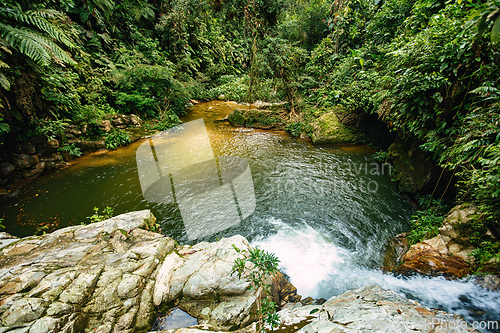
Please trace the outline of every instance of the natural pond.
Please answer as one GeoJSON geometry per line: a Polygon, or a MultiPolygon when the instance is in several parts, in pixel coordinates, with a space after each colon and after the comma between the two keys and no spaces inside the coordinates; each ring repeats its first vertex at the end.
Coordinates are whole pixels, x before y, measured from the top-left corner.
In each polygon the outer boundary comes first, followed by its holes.
{"type": "MultiPolygon", "coordinates": [[[[174,238],[180,243],[194,243],[205,240],[210,241],[237,234],[243,235],[254,245],[275,253],[281,261],[280,266],[303,296],[328,298],[351,289],[373,284],[401,293],[426,305],[462,315],[471,323],[476,320],[500,320],[500,298],[497,293],[487,291],[467,281],[449,281],[442,278],[413,277],[406,278],[383,274],[381,270],[386,242],[392,236],[409,230],[408,220],[414,209],[407,198],[398,192],[388,177],[389,170],[372,159],[373,150],[369,147],[355,146],[339,147],[313,146],[308,141],[290,137],[287,133],[234,127],[220,120],[238,105],[234,103],[214,101],[195,105],[190,113],[183,119],[186,123],[203,118],[213,156],[235,156],[245,159],[250,169],[256,206],[250,215],[226,229],[198,239],[191,238],[178,205],[166,202],[154,203],[145,199],[141,187],[136,156],[136,151],[147,139],[113,151],[97,153],[80,158],[70,167],[39,178],[18,192],[2,199],[0,206],[5,219],[6,231],[20,237],[31,235],[45,225],[56,228],[88,221],[94,207],[112,207],[115,214],[149,208],[157,218],[163,233],[174,238]]],[[[207,196],[208,204],[219,210],[220,198],[207,196]]],[[[190,145],[184,142],[183,149],[189,150],[190,145]]]]}

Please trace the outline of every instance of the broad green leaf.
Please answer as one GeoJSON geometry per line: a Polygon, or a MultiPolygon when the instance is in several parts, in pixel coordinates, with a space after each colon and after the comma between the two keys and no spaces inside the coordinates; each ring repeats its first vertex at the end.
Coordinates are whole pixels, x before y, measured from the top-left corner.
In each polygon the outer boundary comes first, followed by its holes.
{"type": "Polygon", "coordinates": [[[494,44],[498,43],[500,40],[500,15],[498,15],[495,21],[491,31],[491,42],[494,44]]]}

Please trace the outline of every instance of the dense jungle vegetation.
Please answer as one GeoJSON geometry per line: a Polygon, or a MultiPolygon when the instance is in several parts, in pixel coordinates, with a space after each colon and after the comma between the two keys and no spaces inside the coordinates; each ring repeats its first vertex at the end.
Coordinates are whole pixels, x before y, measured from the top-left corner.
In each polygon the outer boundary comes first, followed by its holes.
{"type": "MultiPolygon", "coordinates": [[[[187,0],[3,0],[0,6],[0,133],[3,152],[10,145],[17,145],[35,136],[55,137],[66,123],[86,124],[89,129],[84,135],[89,138],[102,136],[97,125],[106,115],[116,113],[133,114],[156,119],[156,129],[165,129],[178,123],[190,99],[211,100],[223,93],[228,99],[240,101],[287,101],[286,107],[290,115],[289,131],[293,134],[309,133],[312,120],[339,105],[354,116],[375,115],[400,137],[418,142],[421,149],[433,155],[435,163],[454,176],[458,188],[456,201],[473,201],[479,206],[479,213],[474,225],[478,235],[484,234],[486,228],[500,230],[500,66],[500,0],[490,0],[187,0]]],[[[498,254],[498,243],[477,236],[476,243],[482,250],[481,259],[486,260],[498,254]]]]}

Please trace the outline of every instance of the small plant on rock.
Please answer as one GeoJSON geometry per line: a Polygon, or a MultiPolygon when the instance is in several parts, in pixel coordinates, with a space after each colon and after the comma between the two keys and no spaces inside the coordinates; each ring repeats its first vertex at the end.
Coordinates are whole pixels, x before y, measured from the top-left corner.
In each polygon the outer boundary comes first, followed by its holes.
{"type": "Polygon", "coordinates": [[[110,218],[113,216],[113,208],[112,208],[108,206],[104,208],[103,211],[102,215],[99,215],[99,209],[100,208],[94,207],[93,211],[93,215],[92,215],[86,218],[90,219],[91,223],[99,222],[110,218]]]}
{"type": "Polygon", "coordinates": [[[234,249],[239,253],[243,254],[243,258],[239,258],[235,259],[232,269],[231,275],[237,273],[240,279],[244,274],[249,276],[249,280],[251,284],[249,288],[257,290],[258,294],[257,305],[257,314],[259,319],[258,324],[258,332],[266,332],[264,326],[266,324],[270,326],[272,330],[280,325],[280,320],[279,316],[276,312],[277,305],[272,301],[262,297],[262,290],[270,295],[270,285],[266,283],[272,275],[278,272],[278,266],[279,260],[274,254],[257,248],[249,249],[248,251],[239,249],[233,245],[234,249]]]}

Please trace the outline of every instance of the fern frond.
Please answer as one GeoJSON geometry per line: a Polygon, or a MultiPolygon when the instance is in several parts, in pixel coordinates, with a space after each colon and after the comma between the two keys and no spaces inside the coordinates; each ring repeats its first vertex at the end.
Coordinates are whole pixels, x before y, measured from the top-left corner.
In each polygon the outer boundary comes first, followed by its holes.
{"type": "Polygon", "coordinates": [[[59,63],[62,62],[70,64],[76,64],[76,62],[71,58],[67,52],[63,50],[55,43],[51,40],[32,31],[24,29],[20,29],[5,25],[0,23],[0,29],[3,30],[1,37],[3,37],[9,43],[11,47],[17,50],[37,63],[43,66],[48,66],[54,57],[56,61],[59,59],[59,63]]]}
{"type": "Polygon", "coordinates": [[[2,35],[12,48],[17,50],[40,65],[46,66],[50,64],[51,57],[46,47],[42,44],[36,40],[40,37],[33,33],[33,32],[8,26],[0,23],[0,29],[3,30],[2,35]]]}
{"type": "Polygon", "coordinates": [[[21,8],[4,8],[0,8],[0,13],[18,22],[31,25],[43,32],[46,33],[55,40],[70,48],[74,48],[73,44],[63,31],[62,31],[47,20],[46,18],[63,18],[65,15],[57,11],[49,9],[45,10],[31,11],[22,12],[21,8]]]}
{"type": "Polygon", "coordinates": [[[114,1],[110,0],[93,0],[93,3],[99,8],[103,11],[105,16],[108,17],[109,15],[112,11],[115,5],[114,1]]]}
{"type": "Polygon", "coordinates": [[[61,12],[54,9],[43,9],[41,10],[32,10],[28,11],[28,12],[46,19],[58,19],[62,20],[66,19],[66,15],[61,12]]]}

